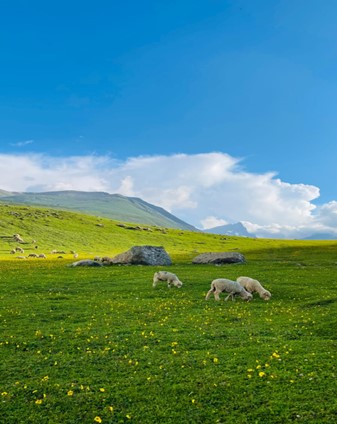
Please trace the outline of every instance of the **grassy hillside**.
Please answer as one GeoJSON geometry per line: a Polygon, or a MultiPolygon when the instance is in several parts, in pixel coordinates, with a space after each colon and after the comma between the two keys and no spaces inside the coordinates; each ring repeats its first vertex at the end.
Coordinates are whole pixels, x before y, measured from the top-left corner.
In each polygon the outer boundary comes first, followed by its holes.
{"type": "Polygon", "coordinates": [[[66,252],[65,258],[72,258],[71,251],[77,251],[81,257],[87,257],[93,255],[115,255],[124,251],[135,245],[152,245],[163,246],[176,262],[189,261],[199,253],[213,251],[240,251],[249,259],[257,260],[277,257],[278,261],[298,263],[299,267],[302,263],[310,263],[320,256],[319,252],[325,245],[325,251],[330,250],[334,251],[337,243],[333,241],[297,241],[257,239],[216,235],[152,226],[142,226],[132,223],[123,223],[109,219],[95,217],[83,214],[46,208],[12,205],[4,205],[0,204],[0,258],[5,259],[14,257],[9,252],[19,244],[12,239],[13,234],[20,234],[25,243],[19,245],[25,250],[25,254],[34,253],[44,253],[51,259],[50,252],[54,250],[66,252]]]}
{"type": "Polygon", "coordinates": [[[11,193],[0,191],[0,201],[12,204],[21,204],[41,206],[68,210],[86,213],[90,215],[105,217],[117,220],[141,223],[151,225],[155,225],[188,230],[196,230],[194,227],[171,214],[162,208],[148,203],[139,198],[123,196],[118,194],[111,194],[103,192],[93,192],[71,191],[62,191],[38,193],[11,193]]]}
{"type": "Polygon", "coordinates": [[[115,423],[260,424],[286,424],[290,423],[329,424],[335,421],[337,406],[336,396],[337,242],[268,240],[237,238],[156,228],[135,230],[119,227],[115,221],[48,209],[3,206],[0,210],[1,245],[0,268],[0,358],[1,370],[0,393],[1,400],[0,417],[5,424],[30,423],[115,423]],[[83,258],[96,254],[116,254],[136,244],[163,245],[175,262],[169,269],[178,275],[185,285],[180,289],[169,289],[163,284],[153,289],[152,276],[160,267],[144,266],[115,266],[90,269],[66,267],[73,259],[69,252],[61,260],[48,253],[51,249],[77,250],[83,258]],[[253,301],[217,302],[203,300],[212,280],[221,277],[235,279],[240,275],[248,275],[256,278],[273,293],[268,303],[254,295],[253,301]],[[192,265],[191,260],[198,252],[238,250],[247,257],[247,264],[219,266],[192,265]],[[18,232],[28,243],[23,248],[45,251],[48,260],[19,260],[8,252],[15,245],[7,237],[18,232]],[[35,249],[32,238],[36,239],[39,248],[35,249]]]}

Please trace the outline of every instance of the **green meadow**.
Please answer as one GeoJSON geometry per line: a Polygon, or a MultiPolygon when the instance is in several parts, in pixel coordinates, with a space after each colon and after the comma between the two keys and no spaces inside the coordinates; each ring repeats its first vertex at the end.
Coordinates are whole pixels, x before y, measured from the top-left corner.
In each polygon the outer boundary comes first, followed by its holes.
{"type": "Polygon", "coordinates": [[[29,423],[67,424],[84,423],[170,423],[175,424],[220,423],[225,424],[336,423],[337,405],[336,386],[337,308],[337,241],[268,240],[239,238],[130,224],[125,227],[113,220],[51,209],[0,205],[0,422],[8,424],[29,423]],[[75,260],[71,251],[77,252],[80,259],[115,255],[133,246],[145,244],[164,246],[174,262],[168,269],[177,274],[184,283],[182,289],[168,288],[164,283],[152,288],[153,272],[164,268],[149,266],[112,266],[97,268],[71,268],[67,266],[75,260]],[[204,299],[212,280],[221,277],[235,279],[242,274],[258,279],[273,295],[268,303],[256,296],[249,304],[241,300],[224,302],[204,299]],[[190,264],[197,254],[212,251],[240,251],[246,258],[246,263],[220,266],[190,264]],[[17,245],[12,236],[20,233],[27,259],[18,259],[19,254],[10,253],[17,245]],[[44,253],[48,259],[28,258],[29,253],[44,253]],[[66,253],[51,254],[52,249],[66,253]]]}

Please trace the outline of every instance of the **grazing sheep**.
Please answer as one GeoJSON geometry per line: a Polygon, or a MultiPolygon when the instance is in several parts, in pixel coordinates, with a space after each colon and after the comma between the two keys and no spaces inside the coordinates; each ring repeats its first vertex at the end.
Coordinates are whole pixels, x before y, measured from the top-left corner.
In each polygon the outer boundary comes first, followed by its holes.
{"type": "Polygon", "coordinates": [[[30,257],[37,258],[38,256],[38,255],[34,253],[31,253],[27,256],[30,257]]]}
{"type": "Polygon", "coordinates": [[[20,247],[15,247],[15,251],[20,253],[24,253],[24,249],[20,247]]]}
{"type": "Polygon", "coordinates": [[[156,287],[158,282],[161,281],[167,281],[167,285],[169,288],[173,286],[172,285],[180,289],[183,284],[176,275],[170,272],[164,271],[159,271],[154,273],[153,280],[153,287],[156,287]]]}
{"type": "Polygon", "coordinates": [[[261,298],[267,301],[271,298],[271,293],[263,287],[259,281],[251,278],[250,277],[240,276],[242,277],[238,277],[236,281],[250,293],[257,292],[261,298]]]}
{"type": "Polygon", "coordinates": [[[46,255],[43,253],[42,253],[38,255],[38,258],[46,258],[46,255]]]}
{"type": "Polygon", "coordinates": [[[215,300],[220,301],[219,293],[226,292],[230,294],[225,298],[226,302],[230,297],[234,302],[234,296],[240,296],[244,300],[250,301],[253,297],[252,294],[245,290],[238,282],[223,278],[219,278],[212,281],[211,283],[211,287],[205,298],[207,301],[212,293],[213,293],[215,300]]]}
{"type": "Polygon", "coordinates": [[[24,243],[24,241],[20,235],[18,234],[14,234],[13,237],[14,240],[20,243],[24,243]]]}
{"type": "Polygon", "coordinates": [[[24,256],[18,256],[15,258],[20,259],[26,259],[26,257],[24,256]]]}

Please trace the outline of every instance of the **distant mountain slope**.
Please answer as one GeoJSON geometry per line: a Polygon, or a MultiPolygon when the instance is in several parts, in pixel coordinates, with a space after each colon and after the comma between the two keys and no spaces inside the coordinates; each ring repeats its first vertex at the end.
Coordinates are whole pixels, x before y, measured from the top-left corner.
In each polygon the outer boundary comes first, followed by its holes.
{"type": "Polygon", "coordinates": [[[248,232],[244,225],[240,222],[233,224],[229,224],[221,226],[214,227],[206,230],[204,231],[206,232],[214,234],[218,234],[236,236],[252,237],[256,237],[255,235],[248,232]]]}
{"type": "Polygon", "coordinates": [[[62,191],[35,193],[10,193],[0,189],[0,202],[17,204],[34,205],[64,209],[85,213],[96,216],[104,217],[125,222],[153,225],[170,228],[176,228],[185,230],[198,231],[195,227],[181,220],[168,212],[164,209],[146,202],[139,198],[122,196],[118,194],[110,194],[103,192],[62,191]]]}
{"type": "Polygon", "coordinates": [[[336,240],[337,238],[336,234],[330,233],[315,233],[317,234],[313,234],[302,239],[305,240],[336,240]]]}

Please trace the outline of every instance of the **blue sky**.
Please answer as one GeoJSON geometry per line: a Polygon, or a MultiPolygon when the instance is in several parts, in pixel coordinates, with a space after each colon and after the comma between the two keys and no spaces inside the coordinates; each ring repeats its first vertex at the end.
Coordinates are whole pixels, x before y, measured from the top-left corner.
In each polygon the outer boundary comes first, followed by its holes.
{"type": "Polygon", "coordinates": [[[0,189],[22,191],[67,188],[113,191],[118,190],[127,195],[136,195],[161,206],[199,227],[207,221],[215,223],[233,222],[239,219],[264,228],[280,226],[282,234],[288,221],[291,228],[315,224],[318,232],[328,228],[317,227],[317,215],[330,209],[331,220],[337,216],[336,158],[337,154],[337,3],[333,0],[237,0],[103,1],[13,1],[1,6],[0,21],[0,147],[3,168],[0,189]],[[244,187],[222,185],[229,173],[234,180],[246,177],[251,181],[267,180],[273,187],[282,187],[283,193],[270,197],[270,190],[257,184],[253,196],[261,196],[261,206],[266,209],[263,216],[240,212],[248,208],[252,187],[244,193],[244,187]],[[189,181],[198,180],[198,172],[205,164],[220,171],[212,184],[201,193],[196,185],[190,186],[189,181]],[[161,188],[163,179],[169,193],[182,193],[179,206],[164,196],[155,195],[161,188]],[[162,177],[148,181],[149,163],[149,158],[154,170],[159,163],[166,168],[157,171],[162,177]],[[7,164],[21,163],[16,180],[8,178],[7,164]],[[215,205],[224,186],[232,196],[224,196],[223,204],[215,205]],[[202,212],[201,198],[215,207],[202,212]],[[242,207],[237,211],[229,203],[229,199],[242,207]],[[105,177],[113,173],[115,180],[109,183],[105,177]],[[72,180],[66,169],[77,175],[77,180],[72,180]],[[135,174],[135,163],[142,171],[135,174]],[[279,218],[288,214],[290,218],[283,221],[279,218]],[[296,214],[305,220],[293,219],[296,214]],[[233,195],[241,192],[240,200],[233,195]]]}

